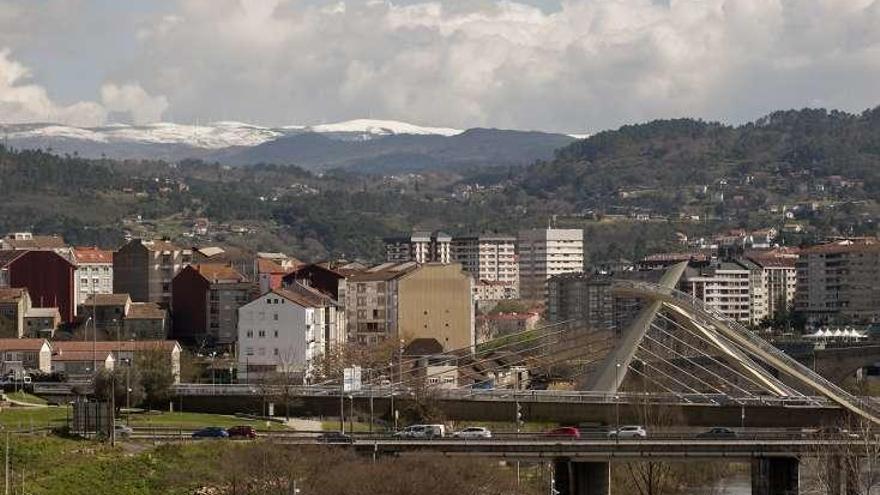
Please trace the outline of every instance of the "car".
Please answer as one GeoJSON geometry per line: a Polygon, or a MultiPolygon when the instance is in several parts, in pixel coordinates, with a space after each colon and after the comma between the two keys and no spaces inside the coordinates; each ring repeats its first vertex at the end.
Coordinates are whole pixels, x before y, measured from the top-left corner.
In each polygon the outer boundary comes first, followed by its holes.
{"type": "Polygon", "coordinates": [[[344,433],[337,431],[331,431],[320,434],[317,438],[318,443],[332,444],[353,444],[354,442],[352,437],[344,433]]]}
{"type": "Polygon", "coordinates": [[[580,439],[580,432],[577,428],[573,427],[559,427],[545,433],[545,436],[550,437],[558,437],[576,439],[580,439]]]}
{"type": "Polygon", "coordinates": [[[492,433],[488,428],[482,427],[468,427],[456,432],[451,435],[455,438],[470,439],[488,439],[492,438],[492,433]]]}
{"type": "Polygon", "coordinates": [[[197,431],[192,434],[192,438],[228,438],[229,434],[224,428],[218,427],[206,427],[197,431]]]}
{"type": "Polygon", "coordinates": [[[400,431],[396,432],[394,436],[399,438],[416,439],[421,439],[444,438],[446,430],[444,425],[436,424],[432,424],[430,425],[412,425],[407,427],[400,431]]]}
{"type": "Polygon", "coordinates": [[[712,439],[733,438],[737,438],[738,434],[733,430],[729,428],[719,427],[715,427],[700,433],[696,435],[697,438],[702,439],[712,439]]]}
{"type": "Polygon", "coordinates": [[[246,425],[240,425],[231,427],[226,430],[227,433],[230,438],[245,438],[250,439],[257,438],[257,432],[254,427],[246,425]]]}
{"type": "Polygon", "coordinates": [[[833,437],[842,438],[859,438],[859,435],[844,428],[833,426],[829,427],[823,427],[816,430],[813,435],[818,437],[835,438],[833,437]]]}
{"type": "Polygon", "coordinates": [[[128,426],[120,424],[114,425],[114,434],[116,438],[125,439],[130,438],[133,433],[133,429],[128,426]]]}
{"type": "Polygon", "coordinates": [[[619,428],[615,430],[608,431],[608,437],[620,439],[627,438],[644,438],[647,436],[647,432],[643,426],[631,425],[619,427],[619,428]]]}

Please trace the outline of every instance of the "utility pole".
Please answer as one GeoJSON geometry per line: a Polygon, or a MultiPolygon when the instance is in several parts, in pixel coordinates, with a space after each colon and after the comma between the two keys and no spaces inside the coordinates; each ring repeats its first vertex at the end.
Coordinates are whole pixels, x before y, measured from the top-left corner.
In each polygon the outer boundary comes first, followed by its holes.
{"type": "Polygon", "coordinates": [[[9,441],[10,435],[8,431],[6,435],[5,458],[5,477],[4,475],[5,484],[4,495],[9,495],[9,471],[10,473],[9,465],[10,459],[9,454],[9,441]]]}
{"type": "Polygon", "coordinates": [[[115,447],[115,376],[115,372],[110,372],[110,392],[108,422],[110,445],[115,447]]]}

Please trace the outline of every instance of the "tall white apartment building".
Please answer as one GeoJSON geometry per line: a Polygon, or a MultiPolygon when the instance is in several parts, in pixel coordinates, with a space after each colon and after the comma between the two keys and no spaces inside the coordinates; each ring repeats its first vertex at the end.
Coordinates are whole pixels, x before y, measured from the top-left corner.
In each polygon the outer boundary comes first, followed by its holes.
{"type": "Polygon", "coordinates": [[[75,293],[75,303],[77,307],[82,304],[93,294],[113,294],[113,253],[93,247],[77,247],[72,250],[73,261],[76,266],[74,277],[75,293]]]}
{"type": "Polygon", "coordinates": [[[524,299],[543,300],[545,296],[548,279],[553,276],[568,273],[583,272],[584,257],[583,234],[582,229],[559,229],[547,228],[520,231],[517,240],[517,250],[519,267],[520,289],[520,297],[524,299]]]}
{"type": "MultiPolygon", "coordinates": [[[[748,264],[735,261],[724,261],[696,267],[689,266],[681,283],[684,290],[725,316],[739,322],[748,324],[753,322],[752,301],[753,295],[751,289],[753,278],[753,271],[748,264]]],[[[755,298],[760,299],[757,293],[755,298]]],[[[756,301],[756,306],[761,304],[756,301]]]]}
{"type": "Polygon", "coordinates": [[[796,265],[799,256],[795,253],[782,253],[768,252],[749,256],[749,260],[761,268],[763,275],[761,279],[763,285],[766,302],[766,317],[774,317],[792,310],[794,305],[797,280],[797,272],[796,265]]]}
{"type": "Polygon", "coordinates": [[[519,269],[515,251],[516,237],[493,234],[482,235],[457,237],[452,239],[452,260],[461,264],[463,269],[469,273],[476,281],[475,287],[480,287],[482,282],[487,287],[491,286],[494,290],[490,291],[481,291],[475,294],[478,300],[486,298],[495,299],[518,298],[519,288],[519,269]]]}
{"type": "Polygon", "coordinates": [[[435,262],[448,264],[452,261],[451,254],[452,237],[447,234],[439,232],[415,232],[410,236],[388,238],[384,239],[386,254],[386,261],[398,263],[412,261],[419,263],[435,262]]]}

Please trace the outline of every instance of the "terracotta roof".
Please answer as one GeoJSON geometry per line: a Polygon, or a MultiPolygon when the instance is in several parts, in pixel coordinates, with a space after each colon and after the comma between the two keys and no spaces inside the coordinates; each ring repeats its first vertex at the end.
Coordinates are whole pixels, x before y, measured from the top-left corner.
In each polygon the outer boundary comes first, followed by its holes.
{"type": "Polygon", "coordinates": [[[125,318],[128,319],[164,319],[167,315],[165,310],[159,307],[157,303],[143,302],[135,302],[130,305],[129,311],[125,318]]]}
{"type": "Polygon", "coordinates": [[[746,256],[749,260],[762,267],[787,267],[794,268],[798,259],[797,256],[786,256],[767,254],[759,255],[746,256]]]}
{"type": "Polygon", "coordinates": [[[17,250],[48,250],[65,248],[66,244],[63,238],[59,236],[35,235],[28,239],[18,239],[7,237],[3,239],[5,243],[17,250]]]}
{"type": "Polygon", "coordinates": [[[299,290],[293,290],[282,288],[275,289],[269,292],[274,293],[298,305],[306,307],[323,307],[333,303],[331,298],[312,289],[303,286],[299,286],[299,290]]]}
{"type": "Polygon", "coordinates": [[[805,248],[800,252],[803,254],[822,254],[839,253],[862,252],[873,252],[880,251],[880,242],[876,239],[861,239],[852,241],[846,240],[818,245],[805,248]]]}
{"type": "Polygon", "coordinates": [[[45,339],[27,338],[20,339],[12,338],[2,338],[0,341],[0,350],[5,351],[38,351],[42,348],[43,344],[47,342],[45,339]]]}
{"type": "Polygon", "coordinates": [[[240,283],[248,281],[245,277],[236,270],[227,264],[214,263],[199,264],[189,265],[190,268],[196,271],[206,280],[210,283],[240,283]]]}
{"type": "Polygon", "coordinates": [[[96,247],[74,247],[73,252],[74,260],[78,263],[87,263],[94,264],[98,263],[107,264],[112,264],[113,260],[113,251],[103,250],[96,247]]]}
{"type": "Polygon", "coordinates": [[[27,288],[0,288],[0,303],[11,303],[18,302],[19,299],[23,297],[23,295],[27,293],[27,288]]]}
{"type": "Polygon", "coordinates": [[[174,340],[145,340],[143,341],[100,341],[96,342],[88,341],[58,341],[54,342],[53,347],[55,351],[60,353],[75,352],[87,352],[92,353],[93,347],[99,352],[131,352],[149,350],[158,348],[164,350],[170,351],[179,344],[174,340]]]}
{"type": "Polygon", "coordinates": [[[84,306],[122,306],[131,301],[129,294],[123,293],[118,293],[116,294],[97,294],[89,295],[87,299],[81,304],[84,306]]]}
{"type": "Polygon", "coordinates": [[[103,363],[111,355],[112,351],[98,349],[94,351],[91,349],[87,351],[67,351],[55,353],[53,351],[52,360],[54,362],[69,362],[90,361],[97,360],[103,363]]]}
{"type": "Polygon", "coordinates": [[[178,246],[166,240],[140,240],[141,244],[149,250],[152,251],[180,251],[183,249],[178,246]]]}
{"type": "Polygon", "coordinates": [[[267,273],[274,274],[285,274],[292,271],[284,268],[279,264],[269,259],[263,258],[257,258],[257,272],[261,274],[267,273]]]}

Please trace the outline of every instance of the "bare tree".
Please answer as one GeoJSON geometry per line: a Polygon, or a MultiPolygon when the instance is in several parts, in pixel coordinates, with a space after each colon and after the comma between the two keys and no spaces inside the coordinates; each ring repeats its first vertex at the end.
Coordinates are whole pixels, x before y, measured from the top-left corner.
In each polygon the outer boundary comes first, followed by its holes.
{"type": "Polygon", "coordinates": [[[880,432],[869,420],[849,415],[840,422],[838,426],[822,428],[812,435],[822,443],[815,445],[811,461],[810,476],[806,483],[805,493],[827,494],[870,495],[880,488],[880,432]]]}

